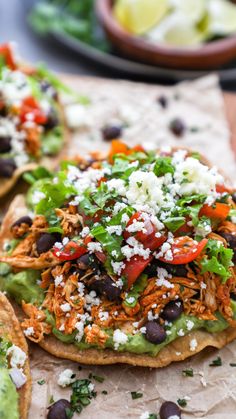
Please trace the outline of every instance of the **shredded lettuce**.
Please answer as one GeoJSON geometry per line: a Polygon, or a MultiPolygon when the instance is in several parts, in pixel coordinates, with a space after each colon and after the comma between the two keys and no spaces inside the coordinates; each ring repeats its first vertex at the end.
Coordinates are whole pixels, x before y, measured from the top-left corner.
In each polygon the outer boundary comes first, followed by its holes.
{"type": "Polygon", "coordinates": [[[232,257],[233,259],[233,249],[225,248],[223,244],[219,241],[209,239],[206,248],[206,256],[202,259],[201,263],[202,273],[211,272],[216,274],[222,277],[222,281],[224,284],[231,275],[229,271],[229,267],[233,266],[232,257]]]}
{"type": "Polygon", "coordinates": [[[122,253],[121,252],[121,244],[123,240],[123,236],[119,236],[108,233],[104,226],[100,225],[95,227],[91,230],[91,234],[96,240],[100,242],[102,246],[109,256],[113,253],[111,252],[116,252],[115,255],[117,256],[111,256],[116,260],[122,260],[124,257],[122,253]]]}
{"type": "Polygon", "coordinates": [[[126,306],[131,307],[135,307],[136,304],[140,295],[146,287],[147,285],[147,275],[141,275],[137,280],[131,289],[126,295],[125,301],[124,302],[126,306]]]}

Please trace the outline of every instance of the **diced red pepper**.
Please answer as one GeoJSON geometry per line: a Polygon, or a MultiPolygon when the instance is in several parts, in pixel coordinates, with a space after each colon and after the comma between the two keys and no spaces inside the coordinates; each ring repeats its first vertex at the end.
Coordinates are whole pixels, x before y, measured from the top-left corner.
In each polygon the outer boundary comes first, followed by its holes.
{"type": "Polygon", "coordinates": [[[53,255],[62,261],[67,261],[76,259],[88,252],[87,245],[91,240],[92,240],[90,236],[87,236],[85,239],[83,244],[77,243],[73,241],[69,241],[62,249],[60,249],[54,246],[53,249],[53,255]]]}
{"type": "Polygon", "coordinates": [[[11,46],[8,44],[4,44],[0,45],[0,55],[3,56],[4,59],[7,66],[12,70],[16,70],[17,66],[14,60],[13,54],[12,53],[11,46]]]}
{"type": "Polygon", "coordinates": [[[35,98],[31,97],[28,97],[23,100],[22,105],[20,111],[20,118],[23,123],[29,120],[41,125],[45,124],[47,121],[47,115],[40,108],[38,103],[35,98]]]}
{"type": "Polygon", "coordinates": [[[212,206],[210,206],[206,204],[203,205],[199,212],[199,216],[205,216],[211,218],[223,220],[227,218],[228,215],[230,210],[230,206],[224,203],[216,203],[212,206]]]}
{"type": "Polygon", "coordinates": [[[123,269],[122,274],[127,280],[128,289],[130,289],[137,279],[148,265],[151,261],[153,258],[153,256],[151,256],[147,259],[142,258],[144,257],[138,256],[133,256],[130,260],[125,262],[125,266],[123,269]]]}
{"type": "Polygon", "coordinates": [[[217,184],[216,187],[216,192],[219,193],[227,193],[231,194],[232,193],[232,189],[229,188],[222,184],[217,184]]]}

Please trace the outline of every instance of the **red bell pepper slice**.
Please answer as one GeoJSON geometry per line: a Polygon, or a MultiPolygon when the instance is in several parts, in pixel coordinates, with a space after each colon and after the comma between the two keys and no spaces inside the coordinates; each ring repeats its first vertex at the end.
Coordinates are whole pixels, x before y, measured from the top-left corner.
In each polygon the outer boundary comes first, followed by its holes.
{"type": "Polygon", "coordinates": [[[204,239],[199,242],[197,242],[191,238],[187,236],[181,236],[183,237],[178,237],[173,239],[174,241],[171,245],[171,250],[173,258],[172,260],[166,259],[165,256],[157,258],[160,260],[169,264],[186,264],[191,262],[197,258],[201,253],[205,247],[208,241],[207,239],[204,239]]]}

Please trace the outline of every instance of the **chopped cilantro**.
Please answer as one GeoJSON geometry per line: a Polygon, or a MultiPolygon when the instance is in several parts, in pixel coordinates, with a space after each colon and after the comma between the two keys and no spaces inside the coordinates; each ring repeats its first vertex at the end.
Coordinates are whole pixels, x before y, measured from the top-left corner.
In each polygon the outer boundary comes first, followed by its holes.
{"type": "Polygon", "coordinates": [[[138,399],[142,397],[143,397],[143,393],[139,393],[139,392],[132,391],[131,394],[131,396],[133,400],[138,399]]]}
{"type": "Polygon", "coordinates": [[[233,250],[224,247],[223,243],[212,239],[209,239],[206,247],[206,251],[207,255],[201,261],[202,273],[208,272],[212,272],[217,274],[222,277],[222,281],[224,284],[231,275],[228,269],[231,265],[232,267],[233,250]]]}
{"type": "Polygon", "coordinates": [[[91,399],[96,397],[96,393],[91,386],[92,384],[90,380],[86,379],[79,379],[81,380],[76,380],[72,385],[72,394],[70,400],[71,406],[71,410],[74,412],[81,413],[82,409],[87,406],[91,403],[91,399]]]}
{"type": "Polygon", "coordinates": [[[187,369],[186,369],[182,371],[182,373],[184,376],[193,377],[194,375],[193,369],[191,368],[187,369]]]}
{"type": "Polygon", "coordinates": [[[36,382],[40,385],[46,384],[44,383],[46,382],[45,379],[42,379],[36,382]]]}
{"type": "Polygon", "coordinates": [[[178,399],[177,402],[179,405],[179,406],[184,407],[188,406],[187,405],[187,401],[184,399],[178,399]]]}
{"type": "Polygon", "coordinates": [[[218,356],[217,358],[212,361],[209,365],[209,366],[213,367],[218,366],[222,366],[222,362],[221,357],[218,356]]]}
{"type": "Polygon", "coordinates": [[[104,391],[103,389],[102,394],[107,395],[108,393],[105,389],[104,391]]]}
{"type": "Polygon", "coordinates": [[[148,419],[157,419],[157,415],[153,413],[151,413],[150,415],[149,413],[148,419]]]}
{"type": "Polygon", "coordinates": [[[104,382],[105,378],[101,376],[93,375],[92,374],[92,378],[96,381],[102,383],[104,382]]]}
{"type": "Polygon", "coordinates": [[[171,163],[171,158],[169,157],[160,157],[156,159],[156,162],[153,169],[154,174],[159,177],[164,175],[167,173],[169,173],[174,174],[175,170],[173,165],[171,163]]]}
{"type": "Polygon", "coordinates": [[[53,404],[55,401],[53,396],[51,395],[49,399],[49,405],[53,404]]]}
{"type": "Polygon", "coordinates": [[[232,367],[236,367],[236,363],[230,363],[229,365],[232,367]]]}

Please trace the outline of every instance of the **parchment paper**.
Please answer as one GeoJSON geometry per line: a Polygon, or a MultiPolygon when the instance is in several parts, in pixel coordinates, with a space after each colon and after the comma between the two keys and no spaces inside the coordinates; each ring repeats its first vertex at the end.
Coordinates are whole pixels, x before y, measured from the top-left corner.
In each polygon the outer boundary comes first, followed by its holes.
{"type": "MultiPolygon", "coordinates": [[[[223,99],[216,77],[208,77],[192,83],[187,83],[171,88],[98,79],[70,77],[63,76],[64,80],[80,93],[88,95],[91,99],[91,105],[79,109],[78,118],[81,128],[73,134],[71,144],[68,150],[69,155],[108,148],[109,144],[102,143],[100,129],[107,123],[123,121],[128,125],[124,132],[124,139],[131,144],[141,143],[151,147],[174,144],[180,146],[189,146],[201,152],[214,163],[219,165],[232,179],[235,175],[235,164],[230,145],[230,135],[225,116],[223,99]],[[187,132],[183,138],[177,140],[168,129],[169,122],[176,117],[182,117],[189,128],[198,128],[197,132],[187,132]],[[159,106],[156,99],[163,93],[169,98],[169,106],[165,111],[159,106]]],[[[34,382],[32,404],[28,418],[40,419],[45,417],[51,395],[56,400],[69,397],[70,389],[61,389],[57,384],[58,374],[66,368],[70,368],[77,373],[77,378],[87,378],[90,372],[106,378],[103,383],[95,383],[95,389],[98,393],[97,398],[81,413],[80,418],[110,419],[137,418],[146,411],[158,414],[161,403],[165,400],[171,400],[176,402],[178,398],[188,397],[187,406],[183,410],[183,418],[236,419],[236,368],[229,366],[229,362],[236,362],[236,341],[221,350],[217,351],[210,348],[186,361],[173,364],[166,368],[155,370],[125,366],[84,367],[79,372],[77,364],[52,357],[36,346],[31,345],[31,368],[34,382]],[[219,354],[222,359],[223,366],[218,367],[208,366],[219,354]],[[183,377],[182,370],[190,367],[194,368],[194,377],[183,377]],[[132,401],[130,391],[141,391],[144,397],[132,401]],[[36,383],[43,378],[47,382],[42,385],[36,383]],[[102,390],[107,390],[107,395],[101,394],[102,390]]]]}

